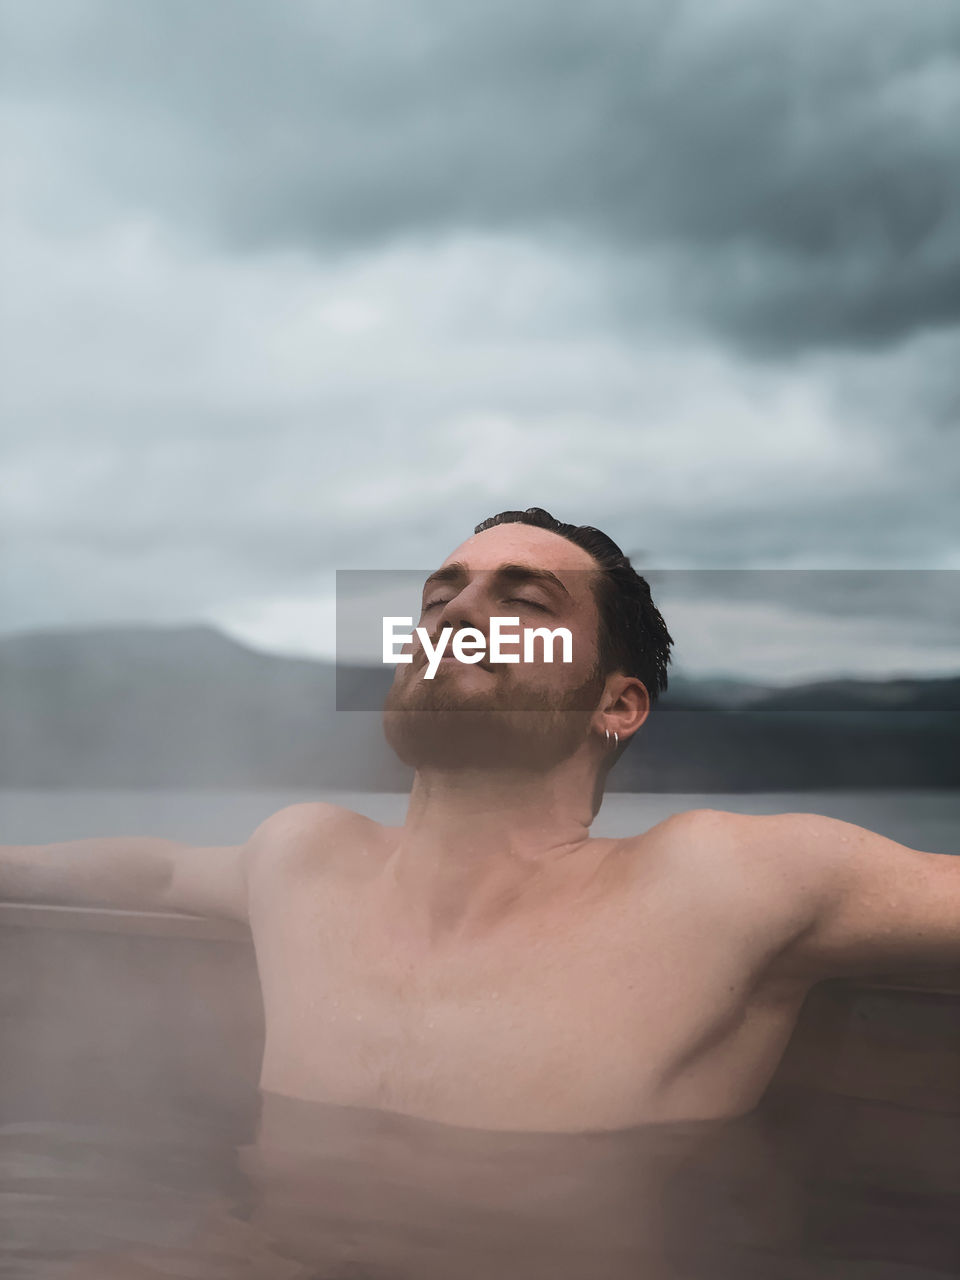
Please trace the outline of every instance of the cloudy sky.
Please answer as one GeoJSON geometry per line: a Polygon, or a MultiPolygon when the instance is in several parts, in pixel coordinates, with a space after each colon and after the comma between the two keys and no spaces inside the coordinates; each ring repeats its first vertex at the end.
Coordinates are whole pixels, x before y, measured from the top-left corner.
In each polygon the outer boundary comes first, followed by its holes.
{"type": "Polygon", "coordinates": [[[545,506],[562,519],[600,525],[647,571],[675,640],[674,668],[782,680],[826,673],[956,672],[960,605],[960,447],[960,8],[950,0],[593,0],[354,0],[349,4],[220,0],[16,0],[1,4],[3,122],[0,509],[0,630],[209,621],[262,648],[319,655],[332,652],[335,569],[433,567],[484,518],[506,507],[545,506]]]}

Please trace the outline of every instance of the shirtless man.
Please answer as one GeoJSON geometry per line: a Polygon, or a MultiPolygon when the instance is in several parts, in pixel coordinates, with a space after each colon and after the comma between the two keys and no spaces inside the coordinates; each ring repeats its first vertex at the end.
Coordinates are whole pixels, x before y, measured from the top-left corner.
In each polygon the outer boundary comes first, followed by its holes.
{"type": "Polygon", "coordinates": [[[488,629],[491,616],[519,616],[522,626],[568,627],[573,636],[573,662],[468,665],[449,659],[428,683],[422,647],[397,672],[383,715],[386,738],[416,773],[404,826],[391,828],[327,802],[295,804],[270,815],[240,846],[198,848],[160,839],[115,838],[0,849],[0,896],[10,899],[220,915],[250,924],[267,1015],[261,1089],[271,1095],[382,1110],[473,1128],[536,1131],[616,1130],[649,1122],[728,1117],[752,1110],[770,1080],[810,985],[829,976],[960,963],[960,857],[915,850],[853,824],[806,812],[751,817],[707,808],[682,812],[629,839],[590,838],[607,770],[646,719],[665,682],[671,639],[645,585],[609,539],[588,527],[573,528],[535,509],[496,516],[456,549],[425,585],[421,623],[434,638],[444,627],[488,629]]]}

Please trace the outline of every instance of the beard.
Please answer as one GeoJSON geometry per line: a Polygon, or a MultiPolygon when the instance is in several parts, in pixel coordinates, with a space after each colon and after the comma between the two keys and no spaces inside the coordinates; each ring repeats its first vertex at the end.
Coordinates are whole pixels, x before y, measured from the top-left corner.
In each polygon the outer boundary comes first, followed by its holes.
{"type": "Polygon", "coordinates": [[[402,762],[417,769],[456,770],[474,768],[540,773],[550,770],[572,756],[585,739],[605,681],[596,667],[581,685],[569,689],[509,684],[509,674],[485,680],[480,688],[466,689],[442,667],[433,681],[423,680],[415,668],[406,667],[400,683],[395,678],[383,705],[383,728],[386,740],[402,762]]]}

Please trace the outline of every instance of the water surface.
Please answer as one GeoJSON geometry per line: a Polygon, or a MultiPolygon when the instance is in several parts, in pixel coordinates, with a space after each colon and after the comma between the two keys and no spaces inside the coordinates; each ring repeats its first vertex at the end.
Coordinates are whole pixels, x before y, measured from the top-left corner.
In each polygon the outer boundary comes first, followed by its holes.
{"type": "MultiPolygon", "coordinates": [[[[242,842],[265,817],[285,805],[313,800],[334,801],[387,824],[402,823],[408,800],[406,793],[330,792],[319,789],[311,791],[26,790],[0,790],[0,843],[43,843],[89,836],[132,834],[162,836],[205,844],[242,842]]],[[[607,795],[591,830],[597,837],[635,835],[674,813],[704,807],[747,813],[816,812],[853,822],[925,851],[960,853],[960,791],[899,791],[744,793],[607,795]]]]}
{"type": "Polygon", "coordinates": [[[824,1276],[838,1280],[943,1280],[960,1261],[949,1242],[960,1186],[940,1169],[938,1185],[929,1170],[921,1188],[872,1174],[837,1180],[836,1169],[822,1169],[823,1141],[810,1143],[809,1124],[773,1113],[730,1122],[651,1126],[610,1133],[558,1134],[483,1132],[358,1108],[332,1107],[265,1094],[250,1142],[225,1144],[186,1117],[117,1127],[25,1124],[0,1127],[0,1274],[11,1280],[108,1280],[112,1277],[188,1277],[197,1280],[601,1280],[765,1280],[824,1276]]]}

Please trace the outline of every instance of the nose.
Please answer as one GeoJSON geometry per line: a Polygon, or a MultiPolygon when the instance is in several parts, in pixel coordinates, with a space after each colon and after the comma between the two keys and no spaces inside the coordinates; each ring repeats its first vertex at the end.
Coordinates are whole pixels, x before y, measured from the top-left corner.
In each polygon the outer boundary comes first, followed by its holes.
{"type": "Polygon", "coordinates": [[[475,580],[460,588],[444,605],[435,623],[437,635],[446,627],[452,627],[455,632],[464,628],[474,628],[480,632],[489,643],[490,615],[489,603],[484,601],[482,584],[475,580]]]}

